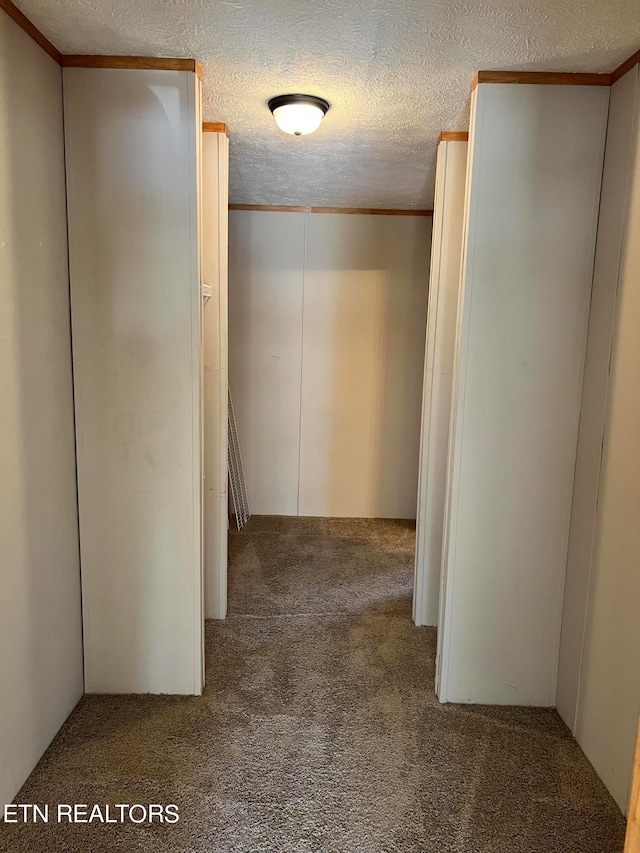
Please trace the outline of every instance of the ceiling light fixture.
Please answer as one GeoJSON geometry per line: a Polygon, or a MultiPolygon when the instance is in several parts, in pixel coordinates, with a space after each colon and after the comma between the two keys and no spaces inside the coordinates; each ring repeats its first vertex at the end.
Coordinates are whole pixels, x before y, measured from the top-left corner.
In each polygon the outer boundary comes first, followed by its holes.
{"type": "Polygon", "coordinates": [[[275,97],[269,100],[268,106],[274,117],[279,128],[286,133],[297,136],[306,135],[316,131],[330,107],[329,102],[322,98],[310,95],[296,94],[289,94],[275,97]]]}

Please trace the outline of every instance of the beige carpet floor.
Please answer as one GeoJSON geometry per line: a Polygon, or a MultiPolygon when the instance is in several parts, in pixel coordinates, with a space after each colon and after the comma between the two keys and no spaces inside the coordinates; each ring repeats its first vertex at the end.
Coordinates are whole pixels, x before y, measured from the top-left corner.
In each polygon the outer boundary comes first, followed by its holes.
{"type": "Polygon", "coordinates": [[[154,851],[161,853],[262,853],[622,853],[625,821],[555,711],[439,705],[433,691],[435,631],[412,626],[411,604],[414,528],[408,522],[256,517],[242,532],[230,535],[229,617],[225,623],[206,623],[207,688],[203,698],[87,696],[81,701],[19,794],[19,803],[176,803],[180,809],[178,825],[0,825],[0,849],[8,853],[154,851]]]}

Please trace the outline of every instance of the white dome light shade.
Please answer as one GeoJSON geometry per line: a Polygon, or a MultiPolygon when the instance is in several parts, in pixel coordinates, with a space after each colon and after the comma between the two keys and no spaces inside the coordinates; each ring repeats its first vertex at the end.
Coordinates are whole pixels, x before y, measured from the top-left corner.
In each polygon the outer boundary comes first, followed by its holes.
{"type": "Polygon", "coordinates": [[[298,136],[302,135],[306,135],[315,131],[319,126],[324,116],[324,114],[319,107],[311,104],[299,103],[293,103],[276,108],[273,112],[276,123],[280,129],[286,133],[298,136]]]}
{"type": "Polygon", "coordinates": [[[330,106],[326,100],[314,96],[293,94],[279,96],[271,99],[268,104],[269,108],[273,114],[277,125],[283,131],[289,134],[299,136],[310,134],[317,129],[330,106]]]}

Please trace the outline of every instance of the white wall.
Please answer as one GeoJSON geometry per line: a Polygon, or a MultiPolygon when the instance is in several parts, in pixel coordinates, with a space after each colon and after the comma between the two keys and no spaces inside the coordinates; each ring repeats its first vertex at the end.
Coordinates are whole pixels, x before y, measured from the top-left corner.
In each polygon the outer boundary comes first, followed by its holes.
{"type": "Polygon", "coordinates": [[[587,350],[583,386],[564,602],[559,663],[557,704],[559,712],[572,730],[574,729],[587,604],[607,396],[610,360],[623,235],[632,162],[630,157],[634,136],[637,73],[635,69],[612,87],[608,127],[587,350]]]}
{"type": "Polygon", "coordinates": [[[564,611],[558,687],[558,708],[622,810],[626,810],[632,773],[635,737],[640,706],[640,509],[640,341],[640,240],[640,83],[637,66],[612,87],[610,113],[581,418],[564,611]]]}
{"type": "Polygon", "coordinates": [[[437,694],[444,701],[554,706],[558,649],[585,346],[609,93],[605,87],[486,84],[475,89],[471,132],[461,300],[459,318],[447,529],[445,548],[446,600],[439,638],[441,661],[437,694]]]}
{"type": "Polygon", "coordinates": [[[82,693],[82,646],[66,230],[61,68],[6,15],[0,11],[0,301],[0,505],[0,800],[10,803],[82,693]]]}
{"type": "Polygon", "coordinates": [[[76,415],[85,652],[85,687],[87,692],[199,693],[202,685],[200,343],[200,253],[198,236],[199,152],[201,133],[199,80],[191,72],[96,69],[64,69],[64,89],[76,415]]]}
{"type": "Polygon", "coordinates": [[[468,144],[464,141],[443,141],[438,145],[434,209],[426,345],[423,390],[417,518],[413,617],[416,624],[435,626],[438,622],[446,483],[458,298],[459,294],[468,144]]]}
{"type": "Polygon", "coordinates": [[[415,518],[418,466],[421,395],[428,286],[431,217],[323,214],[309,214],[308,219],[307,252],[304,287],[303,348],[299,504],[299,515],[311,516],[415,518]]]}
{"type": "Polygon", "coordinates": [[[298,487],[303,276],[306,227],[305,213],[268,213],[256,211],[231,211],[229,215],[229,382],[237,425],[250,506],[252,514],[297,515],[298,487]]]}
{"type": "Polygon", "coordinates": [[[233,212],[230,217],[230,377],[252,512],[268,514],[369,517],[415,517],[422,375],[428,282],[431,219],[427,217],[258,212],[233,212]]]}
{"type": "Polygon", "coordinates": [[[228,505],[227,486],[228,478],[227,455],[228,383],[227,374],[228,352],[228,310],[227,306],[228,280],[228,173],[229,141],[225,133],[204,132],[202,141],[203,205],[202,227],[203,235],[203,281],[212,288],[212,296],[203,303],[203,351],[204,373],[203,399],[204,413],[204,502],[203,506],[204,550],[205,618],[225,619],[227,607],[227,549],[228,505]]]}

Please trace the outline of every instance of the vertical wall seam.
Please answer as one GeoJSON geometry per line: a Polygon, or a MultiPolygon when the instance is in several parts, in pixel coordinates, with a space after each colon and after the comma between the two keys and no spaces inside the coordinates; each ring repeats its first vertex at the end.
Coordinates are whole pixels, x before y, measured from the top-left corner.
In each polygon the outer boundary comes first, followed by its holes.
{"type": "MultiPolygon", "coordinates": [[[[579,387],[577,406],[578,411],[575,450],[571,481],[572,485],[569,506],[568,530],[566,544],[564,566],[564,581],[561,586],[561,593],[559,597],[559,612],[556,624],[555,664],[552,670],[552,680],[550,690],[550,704],[557,707],[560,662],[564,617],[564,609],[568,576],[569,558],[571,551],[571,535],[575,498],[575,488],[579,454],[580,435],[583,424],[583,405],[589,338],[595,283],[597,250],[604,184],[604,172],[606,153],[606,145],[609,127],[610,107],[611,102],[610,89],[607,89],[607,99],[603,125],[602,154],[602,166],[600,176],[599,192],[594,193],[594,209],[592,229],[593,239],[593,248],[590,265],[591,270],[589,300],[586,313],[582,362],[582,378],[579,387]]],[[[575,733],[575,728],[578,693],[576,689],[573,717],[571,732],[575,733]]],[[[587,279],[589,276],[589,265],[586,271],[587,279]]],[[[582,653],[577,665],[580,667],[582,653]]]]}
{"type": "Polygon", "coordinates": [[[65,224],[67,255],[67,284],[69,319],[69,351],[71,374],[72,405],[73,421],[76,506],[76,515],[78,539],[78,575],[79,579],[81,628],[82,690],[86,694],[87,672],[87,657],[85,639],[88,645],[88,633],[85,629],[85,602],[83,596],[83,584],[81,534],[80,522],[79,473],[78,411],[76,400],[76,385],[74,351],[73,316],[71,285],[71,254],[69,220],[69,203],[68,170],[67,166],[68,156],[65,105],[64,69],[60,66],[60,75],[62,118],[63,166],[65,202],[65,224]]]}
{"type": "Polygon", "coordinates": [[[301,466],[302,432],[302,409],[303,387],[304,353],[304,329],[305,307],[305,291],[308,253],[308,240],[309,218],[310,214],[308,211],[304,213],[304,229],[303,252],[302,277],[301,320],[301,343],[300,366],[299,401],[298,451],[297,490],[296,515],[300,517],[301,466]]]}
{"type": "MultiPolygon", "coordinates": [[[[551,694],[557,704],[561,646],[562,641],[564,609],[568,571],[569,556],[571,552],[571,534],[575,495],[575,486],[578,463],[580,435],[583,418],[582,410],[586,373],[589,337],[595,285],[596,263],[605,178],[606,149],[611,109],[611,89],[607,88],[608,96],[603,136],[603,150],[600,188],[594,218],[593,230],[594,234],[591,283],[588,309],[583,361],[582,380],[580,387],[578,426],[573,471],[573,486],[571,494],[568,534],[566,546],[565,577],[562,592],[559,621],[557,628],[555,672],[555,690],[551,694]]],[[[586,622],[593,556],[593,541],[596,519],[596,512],[594,507],[593,523],[592,527],[585,606],[578,662],[578,675],[574,703],[571,731],[574,736],[576,732],[579,702],[580,682],[586,635],[586,622]]],[[[600,478],[600,472],[602,461],[602,449],[598,466],[598,485],[600,478]]]]}

